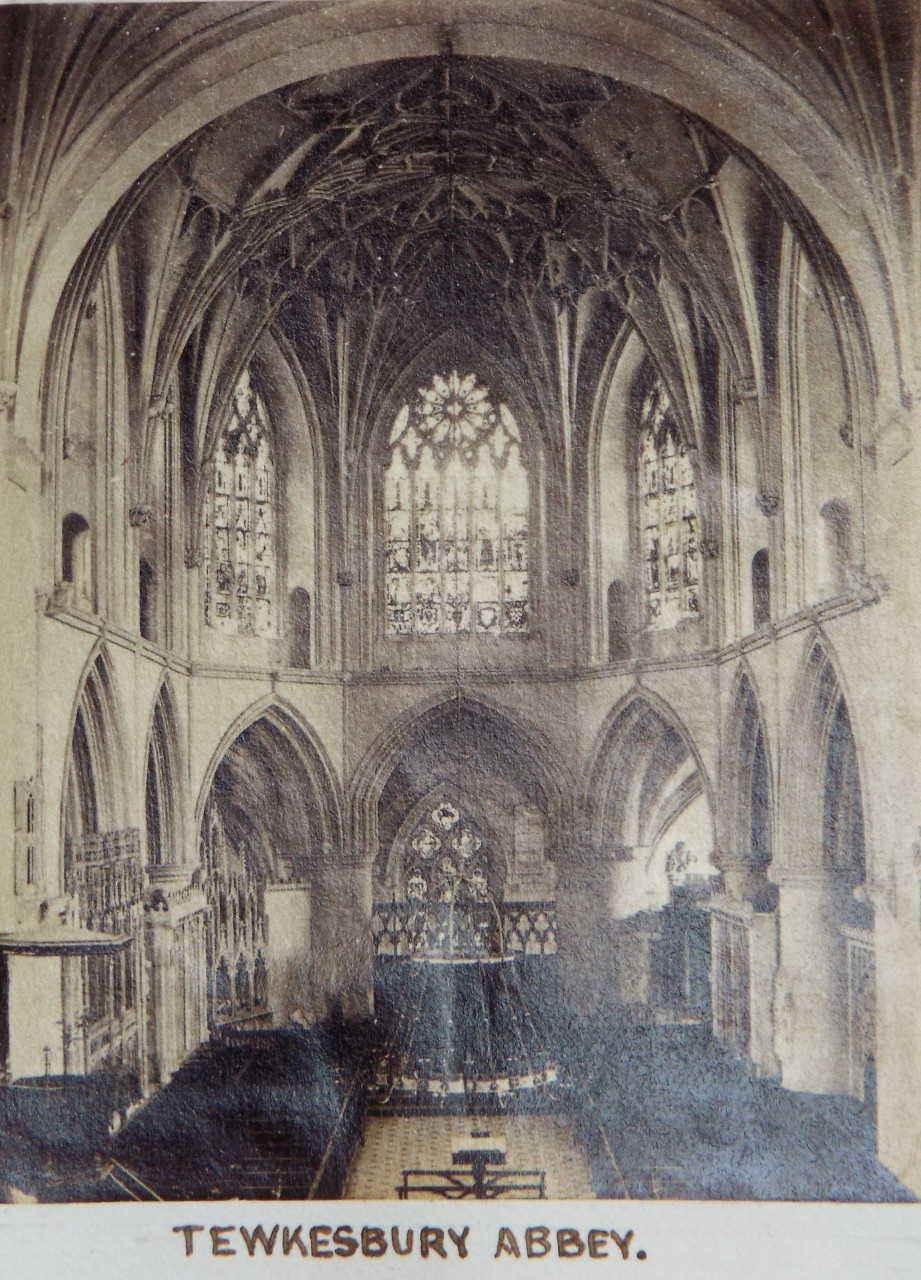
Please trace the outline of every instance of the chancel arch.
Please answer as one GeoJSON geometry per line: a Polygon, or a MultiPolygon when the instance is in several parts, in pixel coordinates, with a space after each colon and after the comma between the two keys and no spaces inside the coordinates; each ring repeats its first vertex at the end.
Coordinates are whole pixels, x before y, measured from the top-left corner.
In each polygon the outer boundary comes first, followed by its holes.
{"type": "Polygon", "coordinates": [[[540,1096],[556,1077],[548,1052],[527,1007],[533,992],[554,990],[558,979],[557,954],[566,948],[566,924],[557,917],[557,887],[574,870],[565,860],[562,772],[546,746],[514,716],[472,697],[458,697],[418,710],[371,752],[364,769],[355,827],[356,846],[373,830],[372,890],[375,1009],[387,1036],[387,1048],[373,1085],[373,1096],[407,1100],[422,1093],[443,1097],[540,1096]]]}
{"type": "Polygon", "coordinates": [[[410,708],[372,745],[355,771],[352,792],[352,839],[356,850],[364,850],[372,860],[386,853],[409,808],[420,800],[419,786],[425,795],[433,778],[440,777],[475,786],[493,776],[515,780],[523,795],[531,793],[547,820],[547,847],[551,858],[571,847],[574,793],[571,775],[553,744],[521,716],[482,697],[460,694],[453,697],[436,696],[428,706],[410,708]]]}
{"type": "Polygon", "coordinates": [[[375,945],[380,954],[405,952],[406,912],[387,909],[411,902],[406,869],[417,870],[431,862],[436,871],[443,858],[456,865],[448,878],[467,867],[470,853],[464,836],[487,852],[473,860],[478,868],[485,857],[490,896],[502,920],[503,940],[513,950],[548,950],[541,940],[548,927],[552,928],[552,950],[556,952],[557,934],[553,904],[570,843],[571,821],[563,771],[554,751],[516,717],[478,700],[456,697],[416,711],[372,750],[363,769],[355,796],[354,845],[372,852],[372,891],[375,902],[375,945]],[[531,915],[545,913],[537,934],[531,915]]]}

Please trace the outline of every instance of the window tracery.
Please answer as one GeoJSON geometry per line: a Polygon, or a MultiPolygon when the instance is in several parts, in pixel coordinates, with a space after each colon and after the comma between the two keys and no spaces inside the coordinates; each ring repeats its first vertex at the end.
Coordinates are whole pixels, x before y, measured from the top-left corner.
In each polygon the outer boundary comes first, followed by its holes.
{"type": "Polygon", "coordinates": [[[418,821],[406,845],[403,860],[404,896],[411,909],[410,920],[411,948],[416,954],[439,957],[495,955],[501,946],[501,923],[495,902],[500,895],[499,873],[490,848],[458,806],[444,799],[418,821]]]}
{"type": "Polygon", "coordinates": [[[252,384],[248,370],[243,372],[234,390],[229,418],[215,452],[208,496],[205,503],[203,536],[204,616],[207,624],[224,633],[267,634],[274,632],[275,576],[274,468],[264,404],[252,384]]]}
{"type": "Polygon", "coordinates": [[[405,405],[398,414],[389,440],[390,453],[384,477],[385,557],[385,628],[387,635],[524,635],[529,631],[528,555],[529,483],[518,426],[507,405],[492,406],[488,392],[472,373],[462,376],[455,370],[448,375],[436,375],[412,407],[405,405]]]}
{"type": "Polygon", "coordinates": [[[643,407],[640,455],[641,532],[645,569],[646,624],[652,629],[669,629],[684,619],[698,618],[700,613],[700,562],[697,499],[693,466],[686,446],[680,437],[666,392],[659,383],[648,396],[643,407]]]}

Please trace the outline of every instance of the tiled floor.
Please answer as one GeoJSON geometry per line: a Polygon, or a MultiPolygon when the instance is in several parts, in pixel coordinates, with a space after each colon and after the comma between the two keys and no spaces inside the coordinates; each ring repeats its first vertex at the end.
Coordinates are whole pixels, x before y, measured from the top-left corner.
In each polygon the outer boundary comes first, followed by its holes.
{"type": "Polygon", "coordinates": [[[397,1199],[396,1189],[404,1169],[445,1169],[450,1167],[452,1147],[472,1130],[488,1131],[491,1136],[505,1141],[507,1169],[542,1169],[546,1176],[546,1197],[553,1199],[584,1199],[593,1197],[586,1158],[574,1140],[567,1122],[561,1115],[513,1117],[469,1117],[425,1116],[404,1118],[371,1116],[366,1123],[362,1143],[354,1159],[344,1194],[349,1199],[397,1199]]]}

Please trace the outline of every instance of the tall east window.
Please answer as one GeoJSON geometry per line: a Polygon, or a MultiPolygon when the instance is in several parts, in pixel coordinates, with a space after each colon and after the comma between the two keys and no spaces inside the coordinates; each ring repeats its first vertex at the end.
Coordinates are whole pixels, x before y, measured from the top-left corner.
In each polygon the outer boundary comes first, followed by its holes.
{"type": "Polygon", "coordinates": [[[402,407],[391,433],[384,482],[385,631],[389,635],[523,635],[529,631],[528,560],[529,485],[518,426],[506,404],[495,407],[474,374],[436,375],[413,404],[402,407]]]}
{"type": "Polygon", "coordinates": [[[204,611],[206,623],[219,631],[247,634],[268,634],[274,631],[275,546],[274,535],[274,471],[265,410],[246,370],[235,386],[227,422],[215,452],[209,489],[204,508],[203,549],[204,611]]]}
{"type": "Polygon", "coordinates": [[[657,629],[669,629],[684,619],[698,618],[700,611],[700,557],[699,553],[697,499],[693,468],[687,449],[681,439],[665,389],[659,383],[647,397],[643,407],[640,452],[640,492],[641,532],[645,565],[645,601],[647,626],[657,629]]]}

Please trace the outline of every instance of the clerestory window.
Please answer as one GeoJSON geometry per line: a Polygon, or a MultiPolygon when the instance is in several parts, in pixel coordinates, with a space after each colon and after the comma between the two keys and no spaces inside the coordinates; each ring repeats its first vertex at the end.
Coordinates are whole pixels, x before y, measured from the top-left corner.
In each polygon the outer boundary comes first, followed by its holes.
{"type": "Polygon", "coordinates": [[[697,498],[693,467],[686,446],[680,437],[666,392],[660,383],[647,396],[643,408],[640,450],[640,515],[645,574],[646,623],[652,629],[668,629],[685,619],[698,618],[700,611],[700,565],[699,560],[697,498]]]}
{"type": "Polygon", "coordinates": [[[528,554],[529,482],[518,425],[506,404],[494,405],[474,374],[436,375],[414,402],[401,408],[391,433],[384,482],[385,631],[389,635],[524,635],[529,629],[528,554]]]}
{"type": "Polygon", "coordinates": [[[274,469],[264,405],[244,370],[234,390],[228,420],[215,453],[209,491],[204,506],[203,550],[204,604],[205,622],[219,631],[248,634],[271,634],[275,629],[274,469]]]}

